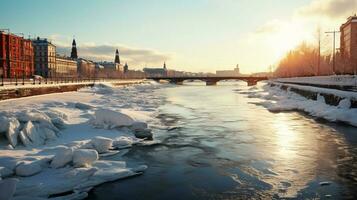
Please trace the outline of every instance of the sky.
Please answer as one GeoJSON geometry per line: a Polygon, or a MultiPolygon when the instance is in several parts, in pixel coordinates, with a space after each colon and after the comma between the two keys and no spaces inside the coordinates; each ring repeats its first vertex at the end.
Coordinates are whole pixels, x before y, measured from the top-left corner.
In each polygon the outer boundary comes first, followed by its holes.
{"type": "MultiPolygon", "coordinates": [[[[130,68],[139,69],[146,67],[155,67],[162,66],[165,61],[169,69],[197,72],[214,72],[218,70],[233,69],[238,63],[243,73],[249,73],[267,71],[269,66],[276,65],[281,57],[288,51],[303,41],[314,43],[316,38],[316,31],[319,26],[322,32],[338,29],[340,25],[345,22],[347,17],[357,12],[357,0],[208,0],[104,0],[0,0],[0,29],[9,29],[14,33],[22,33],[27,37],[34,37],[48,38],[56,45],[58,53],[69,55],[72,38],[76,39],[79,56],[97,61],[113,61],[115,49],[119,49],[122,62],[127,62],[130,68]]],[[[323,34],[323,41],[327,50],[332,40],[331,36],[323,34]]]]}

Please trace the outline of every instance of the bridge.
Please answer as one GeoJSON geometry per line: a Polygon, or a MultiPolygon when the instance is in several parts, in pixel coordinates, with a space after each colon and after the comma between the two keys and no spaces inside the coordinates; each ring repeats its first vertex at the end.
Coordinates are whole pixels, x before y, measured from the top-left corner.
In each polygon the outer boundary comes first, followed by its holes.
{"type": "Polygon", "coordinates": [[[263,77],[243,76],[232,76],[228,77],[222,76],[201,76],[203,77],[195,76],[173,77],[165,76],[161,76],[163,77],[147,77],[147,79],[151,79],[158,82],[161,80],[165,80],[170,82],[171,83],[179,85],[182,85],[184,81],[189,80],[193,81],[194,80],[200,80],[207,83],[205,84],[208,85],[216,85],[218,81],[227,80],[241,80],[247,82],[248,86],[252,86],[257,84],[257,82],[265,80],[269,80],[268,79],[267,77],[263,77]]]}

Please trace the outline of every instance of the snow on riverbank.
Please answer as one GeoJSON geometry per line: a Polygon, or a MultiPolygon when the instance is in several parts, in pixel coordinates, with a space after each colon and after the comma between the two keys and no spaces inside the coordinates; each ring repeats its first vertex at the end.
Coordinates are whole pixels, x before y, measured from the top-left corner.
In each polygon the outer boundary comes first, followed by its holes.
{"type": "Polygon", "coordinates": [[[329,85],[348,86],[357,86],[357,76],[353,75],[335,75],[331,76],[321,76],[305,77],[285,78],[279,78],[274,80],[280,82],[299,83],[317,84],[320,85],[329,85]]]}
{"type": "Polygon", "coordinates": [[[319,93],[316,100],[308,99],[302,96],[291,91],[289,88],[286,90],[281,89],[281,84],[276,84],[274,87],[267,84],[260,88],[256,87],[251,88],[248,92],[240,92],[240,93],[248,95],[249,98],[256,98],[263,99],[263,101],[257,102],[255,104],[261,105],[267,108],[269,111],[274,112],[293,111],[296,110],[303,111],[307,113],[312,116],[325,119],[332,122],[343,122],[349,124],[353,126],[357,126],[357,108],[351,108],[351,99],[357,99],[357,93],[353,92],[340,91],[332,89],[319,88],[315,87],[284,84],[289,87],[292,87],[315,92],[319,93]],[[342,98],[343,98],[337,106],[333,106],[325,104],[325,98],[320,93],[329,94],[333,94],[342,98]]]}
{"type": "Polygon", "coordinates": [[[152,119],[151,115],[161,103],[162,99],[155,96],[153,91],[158,87],[154,82],[133,86],[123,86],[118,89],[107,84],[98,84],[92,88],[85,88],[77,92],[71,92],[38,96],[4,101],[0,101],[0,177],[4,180],[0,180],[0,199],[14,195],[14,199],[47,199],[51,195],[67,193],[59,199],[84,199],[91,188],[99,184],[142,173],[147,166],[136,166],[129,169],[124,161],[113,161],[105,160],[106,156],[117,155],[124,155],[132,145],[139,143],[146,143],[145,138],[151,138],[152,134],[147,125],[152,119]],[[17,186],[11,195],[13,187],[9,189],[10,186],[17,186]]]}

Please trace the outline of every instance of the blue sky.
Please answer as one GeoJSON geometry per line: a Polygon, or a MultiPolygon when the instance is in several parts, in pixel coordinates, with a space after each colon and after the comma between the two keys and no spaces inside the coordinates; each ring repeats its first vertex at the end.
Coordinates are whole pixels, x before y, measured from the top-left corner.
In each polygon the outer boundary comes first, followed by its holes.
{"type": "MultiPolygon", "coordinates": [[[[83,49],[82,56],[98,60],[113,58],[112,49],[118,47],[122,54],[122,60],[128,61],[135,68],[158,65],[166,61],[169,67],[189,71],[212,71],[233,68],[238,62],[244,72],[265,71],[270,64],[274,64],[280,55],[276,55],[269,51],[269,45],[273,41],[264,40],[265,35],[256,36],[257,30],[264,30],[268,25],[268,32],[275,31],[275,26],[283,27],[296,21],[296,12],[301,8],[312,6],[314,2],[310,0],[255,0],[182,0],[178,1],[170,0],[107,0],[103,1],[95,0],[7,0],[0,0],[0,28],[10,28],[11,32],[34,36],[47,37],[59,46],[58,50],[65,53],[72,37],[76,38],[79,50],[83,49]]],[[[332,2],[340,0],[324,0],[332,2]]],[[[318,2],[323,0],[314,0],[318,2]]]]}

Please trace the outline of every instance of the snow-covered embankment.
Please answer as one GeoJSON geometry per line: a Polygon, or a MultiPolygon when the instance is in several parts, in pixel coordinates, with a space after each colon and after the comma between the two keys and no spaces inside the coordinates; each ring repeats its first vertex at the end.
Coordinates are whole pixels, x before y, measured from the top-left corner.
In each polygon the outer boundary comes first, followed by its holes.
{"type": "MultiPolygon", "coordinates": [[[[54,95],[32,98],[34,108],[25,110],[26,106],[11,107],[11,101],[3,103],[9,109],[1,108],[0,117],[0,165],[0,199],[6,199],[12,197],[16,199],[46,199],[53,195],[65,193],[60,199],[84,199],[91,188],[102,183],[140,174],[147,168],[143,165],[128,168],[124,161],[105,160],[105,157],[114,155],[119,156],[124,155],[132,145],[145,143],[145,139],[152,139],[152,134],[145,121],[143,112],[127,109],[113,108],[118,102],[108,102],[108,97],[114,97],[113,90],[109,85],[98,85],[98,87],[84,90],[82,92],[64,93],[64,95],[73,95],[62,98],[54,95]],[[131,113],[131,117],[124,113],[131,113]],[[81,97],[82,103],[74,100],[80,100],[81,97]]],[[[15,101],[14,103],[22,103],[29,99],[15,101]]]]}
{"type": "Polygon", "coordinates": [[[293,110],[303,111],[312,116],[325,119],[332,122],[343,122],[357,127],[357,109],[355,105],[357,101],[357,93],[345,91],[307,86],[280,83],[276,82],[270,82],[261,88],[255,87],[251,88],[248,92],[242,92],[248,95],[249,98],[258,98],[263,99],[263,101],[256,103],[265,107],[272,112],[295,111],[293,110]]]}

